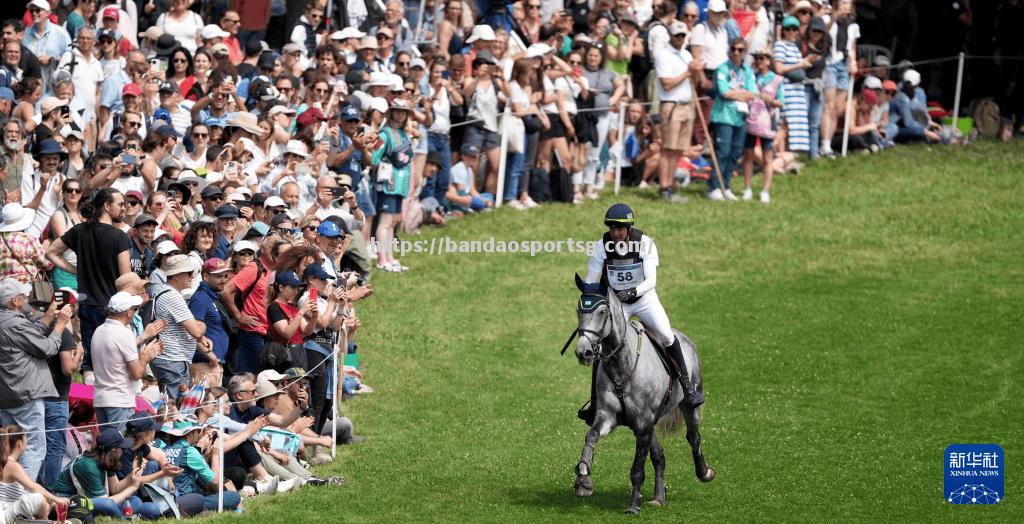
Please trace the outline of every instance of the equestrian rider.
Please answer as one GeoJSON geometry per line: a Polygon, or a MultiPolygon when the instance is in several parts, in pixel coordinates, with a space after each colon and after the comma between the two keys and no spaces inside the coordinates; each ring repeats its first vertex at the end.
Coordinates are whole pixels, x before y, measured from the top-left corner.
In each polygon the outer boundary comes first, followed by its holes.
{"type": "MultiPolygon", "coordinates": [[[[604,221],[609,230],[603,235],[601,248],[594,251],[589,261],[586,282],[595,284],[599,280],[604,288],[611,288],[622,303],[626,318],[638,317],[647,331],[657,343],[666,349],[674,368],[670,371],[683,387],[686,406],[695,407],[705,402],[702,395],[689,381],[679,339],[673,333],[666,313],[655,291],[657,266],[659,262],[657,250],[653,240],[638,229],[633,228],[634,216],[632,209],[626,204],[616,203],[607,210],[604,221]]],[[[579,411],[578,416],[592,426],[595,411],[594,402],[597,367],[595,363],[592,371],[591,402],[579,411]]]]}

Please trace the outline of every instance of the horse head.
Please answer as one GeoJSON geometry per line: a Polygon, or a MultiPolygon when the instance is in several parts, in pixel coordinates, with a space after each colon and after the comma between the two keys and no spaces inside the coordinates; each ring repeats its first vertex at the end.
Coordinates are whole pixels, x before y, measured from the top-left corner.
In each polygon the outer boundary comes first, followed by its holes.
{"type": "Polygon", "coordinates": [[[579,337],[577,342],[576,355],[581,365],[589,365],[603,356],[604,340],[615,340],[617,333],[621,333],[621,315],[614,314],[620,310],[617,296],[612,292],[606,294],[602,292],[602,286],[598,283],[587,283],[577,274],[575,278],[577,287],[582,294],[577,305],[578,325],[577,333],[579,337]]]}

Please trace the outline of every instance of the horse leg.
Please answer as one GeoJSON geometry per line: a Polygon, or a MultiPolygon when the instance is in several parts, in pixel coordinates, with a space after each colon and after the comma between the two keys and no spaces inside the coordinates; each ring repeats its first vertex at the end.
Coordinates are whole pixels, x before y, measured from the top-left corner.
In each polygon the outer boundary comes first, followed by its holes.
{"type": "Polygon", "coordinates": [[[576,469],[577,475],[574,488],[575,496],[582,497],[590,496],[593,492],[593,485],[590,476],[594,449],[598,441],[604,436],[611,432],[614,427],[613,422],[605,418],[599,418],[587,432],[585,438],[585,443],[582,454],[576,469]]]}
{"type": "Polygon", "coordinates": [[[691,447],[695,468],[695,472],[698,479],[702,482],[711,482],[715,477],[715,470],[707,465],[701,449],[701,437],[699,432],[700,420],[700,407],[690,408],[680,404],[680,408],[683,413],[687,428],[686,438],[691,447]]]}
{"type": "Polygon", "coordinates": [[[664,451],[658,440],[656,434],[652,433],[650,452],[651,459],[655,472],[655,498],[649,504],[656,506],[662,506],[666,505],[666,494],[664,474],[666,464],[664,451]]]}
{"type": "Polygon", "coordinates": [[[641,489],[645,478],[645,465],[650,448],[653,435],[653,429],[648,429],[643,432],[636,435],[636,448],[635,455],[631,470],[630,476],[632,483],[632,498],[630,507],[626,511],[626,513],[633,514],[640,514],[641,489]]]}

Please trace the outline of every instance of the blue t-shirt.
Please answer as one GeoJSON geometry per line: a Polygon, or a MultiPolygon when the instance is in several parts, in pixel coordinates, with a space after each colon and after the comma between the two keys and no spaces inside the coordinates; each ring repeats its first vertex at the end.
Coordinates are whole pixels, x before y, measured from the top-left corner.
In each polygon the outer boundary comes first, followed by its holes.
{"type": "Polygon", "coordinates": [[[230,241],[222,235],[218,235],[217,243],[211,252],[210,258],[218,258],[224,260],[228,260],[231,247],[230,241]]]}
{"type": "Polygon", "coordinates": [[[147,280],[153,268],[153,252],[148,246],[144,246],[140,251],[136,242],[132,240],[130,252],[130,263],[132,272],[136,273],[142,279],[147,280]]]}
{"type": "Polygon", "coordinates": [[[214,302],[219,300],[219,293],[214,292],[205,282],[201,282],[189,301],[188,306],[195,318],[205,323],[206,327],[205,336],[210,339],[213,344],[213,350],[219,361],[224,362],[229,344],[229,336],[224,327],[220,312],[214,302]]]}

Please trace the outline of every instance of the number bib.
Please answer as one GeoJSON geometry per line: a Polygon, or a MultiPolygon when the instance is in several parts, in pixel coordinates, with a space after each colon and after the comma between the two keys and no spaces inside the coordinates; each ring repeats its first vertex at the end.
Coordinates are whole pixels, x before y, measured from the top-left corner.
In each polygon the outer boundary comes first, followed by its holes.
{"type": "Polygon", "coordinates": [[[607,279],[610,287],[616,291],[634,288],[641,284],[645,280],[642,262],[638,262],[630,264],[606,266],[607,274],[607,279]]]}

